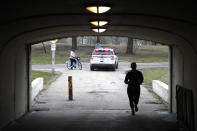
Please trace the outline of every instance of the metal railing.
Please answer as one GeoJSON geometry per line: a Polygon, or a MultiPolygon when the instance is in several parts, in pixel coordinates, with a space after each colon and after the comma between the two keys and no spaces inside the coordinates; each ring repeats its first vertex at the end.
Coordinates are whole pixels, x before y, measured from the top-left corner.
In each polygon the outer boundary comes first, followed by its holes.
{"type": "Polygon", "coordinates": [[[193,93],[191,89],[188,89],[183,87],[179,85],[177,85],[176,87],[176,91],[177,107],[177,115],[178,125],[178,129],[184,131],[184,130],[187,131],[195,131],[194,113],[194,108],[193,93]]]}

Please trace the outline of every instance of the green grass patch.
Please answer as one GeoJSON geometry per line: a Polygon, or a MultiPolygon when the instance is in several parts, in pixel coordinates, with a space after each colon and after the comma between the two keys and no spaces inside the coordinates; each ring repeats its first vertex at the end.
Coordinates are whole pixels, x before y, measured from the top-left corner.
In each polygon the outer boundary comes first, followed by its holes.
{"type": "Polygon", "coordinates": [[[168,84],[168,69],[145,69],[141,70],[143,74],[144,78],[145,85],[146,84],[152,84],[152,80],[159,80],[167,84],[168,84]]]}
{"type": "Polygon", "coordinates": [[[149,56],[145,57],[131,56],[132,57],[119,56],[119,58],[118,56],[119,60],[131,62],[145,63],[156,62],[168,62],[168,58],[167,57],[159,56],[149,56]]]}
{"type": "Polygon", "coordinates": [[[134,53],[133,55],[125,54],[126,53],[122,51],[127,49],[125,48],[127,47],[119,47],[119,50],[123,50],[118,52],[120,52],[118,58],[119,56],[119,60],[121,60],[131,62],[150,62],[148,63],[153,62],[168,62],[168,48],[167,46],[159,45],[156,46],[152,45],[144,45],[142,46],[138,46],[134,48],[134,53]]]}
{"type": "MultiPolygon", "coordinates": [[[[119,60],[131,62],[167,62],[168,60],[168,47],[166,46],[159,45],[155,46],[151,45],[135,46],[134,50],[134,54],[130,55],[125,53],[126,51],[126,46],[118,45],[106,44],[101,45],[104,47],[109,47],[113,48],[115,52],[116,52],[119,59],[119,60]]],[[[51,64],[51,57],[50,44],[46,44],[45,47],[45,51],[42,44],[37,44],[32,46],[32,64],[51,64]]],[[[55,54],[55,63],[58,64],[62,64],[69,59],[69,56],[71,48],[71,44],[57,43],[57,48],[55,54]]],[[[78,45],[78,49],[76,51],[76,55],[81,57],[81,61],[86,60],[84,61],[89,61],[89,59],[93,50],[95,47],[95,45],[78,45]]]]}
{"type": "Polygon", "coordinates": [[[37,78],[39,77],[43,77],[44,79],[44,85],[48,85],[49,84],[57,78],[60,74],[61,73],[56,73],[54,74],[47,72],[36,71],[32,71],[32,81],[37,78]]]}
{"type": "MultiPolygon", "coordinates": [[[[52,56],[49,54],[32,54],[32,64],[51,64],[52,62],[52,56]]],[[[62,56],[57,55],[56,57],[55,55],[55,63],[57,64],[61,64],[65,63],[68,59],[68,57],[62,56]]]]}

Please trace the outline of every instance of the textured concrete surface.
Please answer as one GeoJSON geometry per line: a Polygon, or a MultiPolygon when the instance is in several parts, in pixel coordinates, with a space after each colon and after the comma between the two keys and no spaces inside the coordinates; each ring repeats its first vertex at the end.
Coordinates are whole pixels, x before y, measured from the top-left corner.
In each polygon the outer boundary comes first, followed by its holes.
{"type": "Polygon", "coordinates": [[[159,131],[175,131],[176,129],[176,125],[172,119],[173,119],[172,115],[166,113],[152,112],[143,112],[139,113],[135,116],[131,116],[129,111],[121,110],[69,110],[65,111],[47,111],[33,112],[27,115],[23,118],[19,120],[15,123],[8,129],[6,130],[10,131],[17,130],[24,131],[22,130],[33,131],[87,131],[159,131]]]}
{"type": "Polygon", "coordinates": [[[41,77],[34,79],[31,83],[31,101],[33,102],[35,97],[38,95],[41,90],[43,90],[44,80],[44,78],[42,77],[41,77]]]}
{"type": "Polygon", "coordinates": [[[152,86],[153,92],[154,92],[159,96],[166,102],[169,103],[169,97],[168,99],[169,95],[169,92],[168,85],[164,83],[161,81],[157,80],[153,80],[152,82],[152,86]]]}
{"type": "Polygon", "coordinates": [[[139,110],[134,117],[132,116],[130,111],[128,98],[126,92],[126,86],[123,82],[125,76],[125,72],[120,69],[114,72],[105,70],[105,71],[100,70],[96,71],[89,71],[89,68],[85,68],[84,70],[66,70],[68,69],[61,70],[63,73],[48,89],[40,93],[36,100],[36,104],[32,107],[32,111],[14,123],[8,128],[6,130],[10,131],[18,129],[19,130],[38,131],[42,131],[46,130],[51,131],[76,131],[80,130],[89,131],[154,131],[172,131],[176,130],[176,116],[173,114],[169,114],[166,106],[152,96],[152,94],[145,88],[141,85],[141,96],[139,104],[139,110]],[[68,76],[73,76],[73,94],[74,100],[69,102],[68,98],[68,76]]]}

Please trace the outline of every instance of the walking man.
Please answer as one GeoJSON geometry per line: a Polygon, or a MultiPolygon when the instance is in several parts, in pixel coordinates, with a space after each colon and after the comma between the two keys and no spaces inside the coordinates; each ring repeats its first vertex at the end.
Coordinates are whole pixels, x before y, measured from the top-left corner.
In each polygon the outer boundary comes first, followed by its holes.
{"type": "Polygon", "coordinates": [[[132,115],[135,115],[135,111],[136,112],[138,111],[138,107],[137,106],[139,101],[140,93],[140,84],[142,84],[144,79],[143,76],[143,74],[139,71],[135,68],[137,68],[137,64],[134,62],[130,64],[132,65],[131,66],[132,70],[127,73],[124,81],[126,85],[127,84],[128,84],[127,91],[128,96],[129,98],[130,106],[132,111],[132,115]]]}

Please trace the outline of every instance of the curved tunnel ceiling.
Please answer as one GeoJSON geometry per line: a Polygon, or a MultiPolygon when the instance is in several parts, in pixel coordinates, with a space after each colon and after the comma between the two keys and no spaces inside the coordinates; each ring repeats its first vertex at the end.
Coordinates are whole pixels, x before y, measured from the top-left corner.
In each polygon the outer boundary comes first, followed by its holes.
{"type": "Polygon", "coordinates": [[[20,36],[25,38],[27,42],[34,43],[32,42],[47,40],[55,38],[60,38],[68,36],[89,35],[106,35],[125,36],[143,39],[147,39],[152,40],[163,43],[172,44],[174,37],[180,37],[177,39],[182,39],[189,43],[193,43],[189,40],[191,36],[186,32],[190,32],[192,30],[196,30],[197,21],[196,16],[196,9],[194,4],[188,2],[186,3],[167,1],[146,1],[116,0],[100,0],[96,1],[92,0],[74,0],[58,1],[60,0],[53,1],[47,0],[49,1],[27,1],[22,3],[14,1],[11,3],[7,2],[0,5],[1,10],[0,25],[3,31],[8,38],[5,43],[9,42],[20,36]],[[109,21],[106,32],[99,34],[92,32],[91,27],[93,26],[88,22],[93,19],[104,19],[109,21]],[[96,15],[85,10],[85,5],[93,5],[99,3],[105,5],[109,5],[113,8],[109,12],[100,15],[96,15]]]}
{"type": "MultiPolygon", "coordinates": [[[[26,18],[28,17],[57,14],[76,15],[89,15],[94,16],[94,15],[85,10],[85,6],[88,5],[94,5],[98,3],[101,4],[109,5],[113,8],[106,14],[113,15],[120,15],[124,17],[124,15],[133,14],[137,14],[143,15],[164,17],[174,19],[185,21],[193,23],[196,23],[197,21],[195,17],[196,15],[196,7],[194,3],[185,1],[183,2],[169,1],[167,0],[162,2],[162,1],[155,0],[151,1],[144,0],[140,1],[134,0],[122,0],[124,1],[116,0],[63,0],[58,0],[54,1],[50,0],[44,1],[30,0],[25,2],[13,1],[12,2],[8,1],[0,4],[1,12],[5,15],[1,15],[1,16],[0,20],[4,22],[13,21],[11,20],[26,18]]],[[[116,19],[112,21],[116,23],[119,20],[117,19],[116,19]]],[[[84,24],[88,24],[87,20],[84,24]]],[[[82,22],[82,20],[80,21],[74,21],[77,22],[82,22]]],[[[123,19],[119,19],[120,22],[123,19]]]]}

